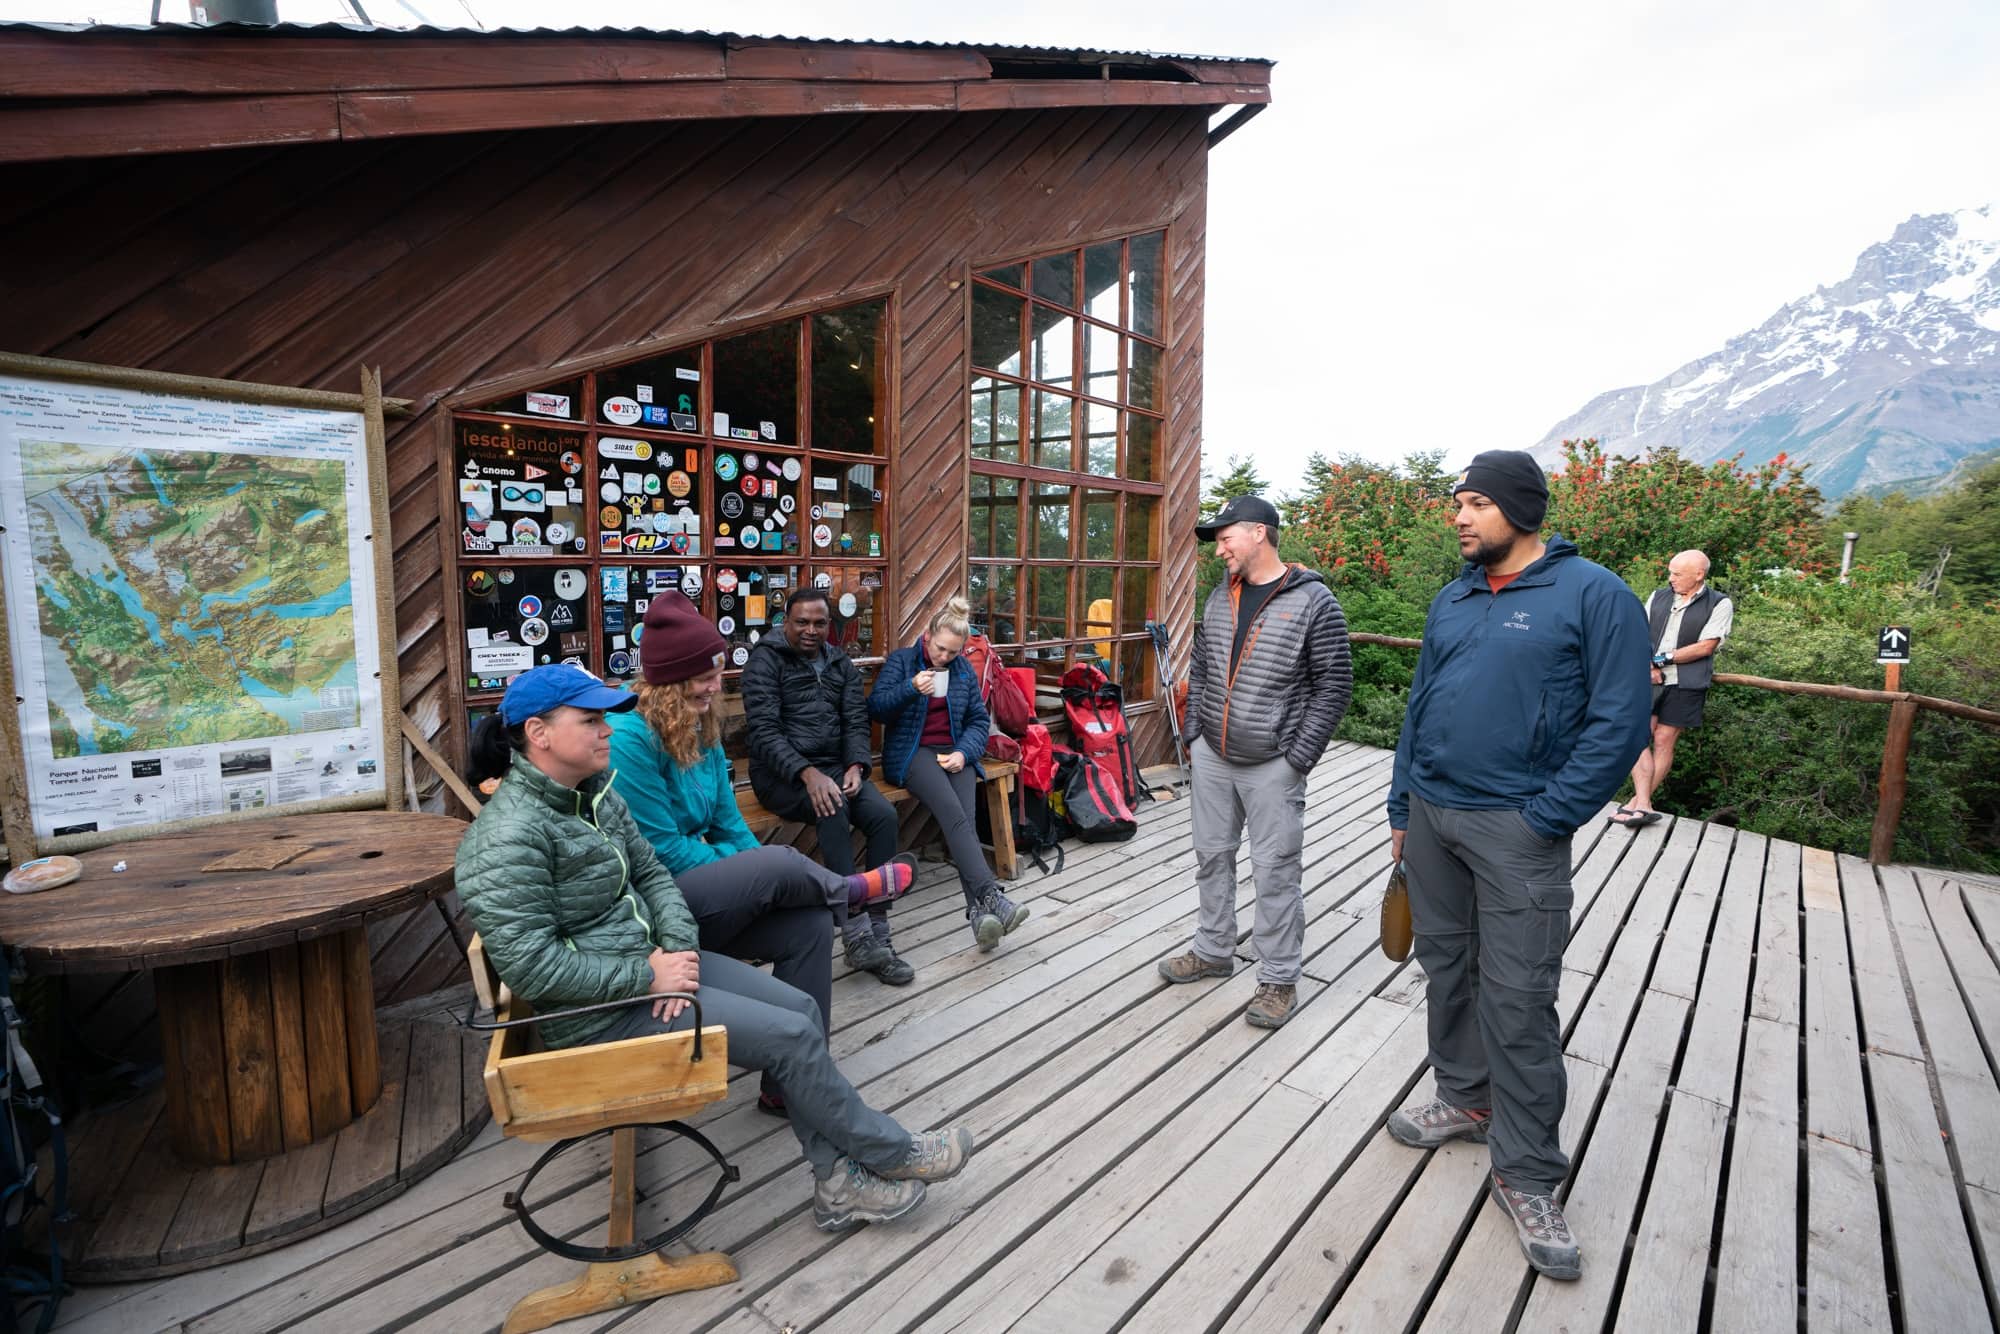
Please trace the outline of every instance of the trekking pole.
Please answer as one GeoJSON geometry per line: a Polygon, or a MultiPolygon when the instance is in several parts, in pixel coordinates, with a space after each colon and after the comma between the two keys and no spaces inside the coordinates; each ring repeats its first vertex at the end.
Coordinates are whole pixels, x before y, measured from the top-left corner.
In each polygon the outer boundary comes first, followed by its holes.
{"type": "Polygon", "coordinates": [[[1181,770],[1183,783],[1192,783],[1186,750],[1182,740],[1182,726],[1175,700],[1170,659],[1168,629],[1163,623],[1148,620],[1145,624],[1156,655],[1156,669],[1169,718],[1177,760],[1181,770]]]}

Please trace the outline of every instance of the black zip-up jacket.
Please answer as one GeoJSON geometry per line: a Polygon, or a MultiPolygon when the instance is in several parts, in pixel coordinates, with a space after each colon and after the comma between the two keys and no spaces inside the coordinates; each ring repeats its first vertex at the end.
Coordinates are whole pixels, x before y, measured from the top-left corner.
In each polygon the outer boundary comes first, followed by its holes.
{"type": "Polygon", "coordinates": [[[819,673],[807,658],[794,650],[782,632],[766,635],[753,649],[742,673],[741,684],[753,791],[769,806],[767,794],[788,794],[800,785],[805,768],[820,767],[838,778],[849,764],[859,764],[866,776],[870,766],[870,726],[860,671],[840,649],[825,646],[819,673]]]}

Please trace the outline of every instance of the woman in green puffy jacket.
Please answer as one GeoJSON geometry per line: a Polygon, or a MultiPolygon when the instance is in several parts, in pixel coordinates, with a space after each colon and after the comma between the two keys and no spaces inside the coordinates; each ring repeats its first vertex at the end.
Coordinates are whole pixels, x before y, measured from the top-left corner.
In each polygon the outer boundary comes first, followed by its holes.
{"type": "Polygon", "coordinates": [[[677,887],[607,780],[610,728],[604,714],[632,708],[636,699],[570,664],[536,668],[513,679],[495,716],[483,721],[473,740],[473,777],[505,776],[462,841],[456,858],[457,888],[501,979],[540,1012],[650,995],[661,999],[615,1011],[549,1021],[539,1031],[552,1048],[618,1040],[692,1026],[694,1013],[674,993],[697,993],[705,1022],[727,1027],[732,1063],[772,1074],[789,1106],[790,1123],[815,1176],[815,1223],[825,1231],[900,1217],[921,1203],[926,1183],[954,1176],[972,1152],[972,1134],[964,1126],[912,1136],[888,1115],[867,1106],[830,1057],[817,1004],[804,993],[724,954],[700,950],[697,926],[677,887]]]}

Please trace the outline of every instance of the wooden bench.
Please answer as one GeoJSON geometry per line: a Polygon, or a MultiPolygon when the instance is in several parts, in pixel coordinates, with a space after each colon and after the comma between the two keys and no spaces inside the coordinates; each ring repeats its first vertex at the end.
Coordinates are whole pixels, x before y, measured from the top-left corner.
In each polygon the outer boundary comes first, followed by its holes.
{"type": "MultiPolygon", "coordinates": [[[[995,874],[1006,881],[1017,877],[1017,866],[1013,824],[1012,797],[1019,767],[1015,762],[986,759],[980,763],[986,775],[979,785],[987,803],[992,841],[987,847],[992,857],[995,874]]],[[[740,788],[737,794],[739,808],[751,832],[763,841],[787,821],[764,808],[749,788],[740,788]]],[[[877,785],[893,805],[912,798],[905,788],[877,785]]]]}
{"type": "MultiPolygon", "coordinates": [[[[699,1032],[683,1031],[551,1051],[537,1050],[528,1027],[501,1028],[493,1033],[482,1075],[494,1120],[506,1136],[532,1141],[564,1141],[610,1129],[613,1138],[608,1248],[630,1248],[634,1245],[636,1126],[673,1121],[727,1096],[727,1031],[721,1026],[704,1026],[699,1032]]],[[[739,1279],[733,1261],[720,1251],[669,1257],[650,1252],[587,1264],[581,1276],[528,1294],[512,1306],[502,1334],[523,1334],[574,1318],[673,1293],[717,1286],[739,1279]]],[[[524,1019],[532,1012],[503,985],[475,934],[467,950],[476,996],[501,1024],[524,1019]]]]}

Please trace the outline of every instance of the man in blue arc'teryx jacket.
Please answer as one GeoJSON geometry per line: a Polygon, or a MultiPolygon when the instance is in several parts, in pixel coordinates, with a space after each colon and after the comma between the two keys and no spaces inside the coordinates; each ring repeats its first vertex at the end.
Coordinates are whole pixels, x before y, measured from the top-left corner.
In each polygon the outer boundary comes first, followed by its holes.
{"type": "Polygon", "coordinates": [[[1466,569],[1431,604],[1395,759],[1388,809],[1394,855],[1406,865],[1417,956],[1427,976],[1429,1051],[1438,1097],[1392,1114],[1388,1129],[1401,1142],[1429,1149],[1457,1137],[1491,1141],[1491,1193],[1509,1217],[1532,1266],[1553,1279],[1580,1277],[1580,1250],[1554,1197],[1570,1166],[1557,1137],[1567,1095],[1556,999],[1571,904],[1571,835],[1611,797],[1650,738],[1649,636],[1641,603],[1622,581],[1559,536],[1539,537],[1549,498],[1542,470],[1524,451],[1488,451],[1477,456],[1457,486],[1455,526],[1466,569]]]}

